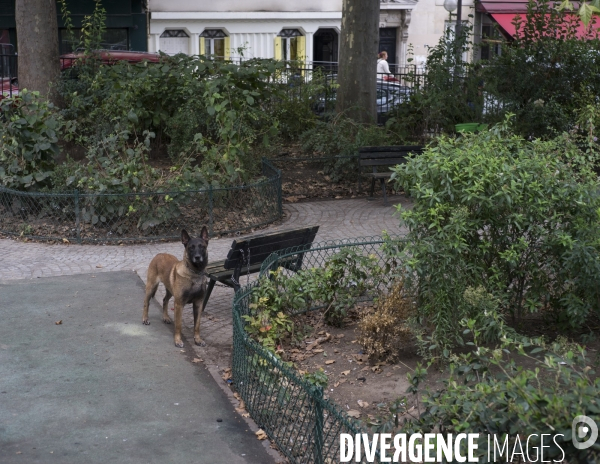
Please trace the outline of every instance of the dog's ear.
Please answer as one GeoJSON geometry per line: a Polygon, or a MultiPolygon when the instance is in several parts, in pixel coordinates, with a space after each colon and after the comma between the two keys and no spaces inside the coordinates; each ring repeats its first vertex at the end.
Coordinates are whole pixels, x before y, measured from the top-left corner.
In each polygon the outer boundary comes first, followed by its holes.
{"type": "Polygon", "coordinates": [[[206,227],[207,226],[203,226],[203,227],[201,231],[201,237],[204,241],[208,242],[209,240],[209,236],[208,231],[206,227]]]}
{"type": "Polygon", "coordinates": [[[181,234],[181,240],[184,246],[188,246],[187,245],[190,239],[190,237],[186,230],[184,229],[182,229],[181,234]]]}

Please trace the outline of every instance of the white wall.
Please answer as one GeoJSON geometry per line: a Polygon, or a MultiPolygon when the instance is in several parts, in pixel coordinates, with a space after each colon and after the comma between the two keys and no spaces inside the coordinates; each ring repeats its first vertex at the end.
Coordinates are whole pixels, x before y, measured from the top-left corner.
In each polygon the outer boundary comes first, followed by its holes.
{"type": "Polygon", "coordinates": [[[223,29],[230,36],[231,59],[240,57],[235,51],[238,47],[245,47],[244,58],[273,58],[275,37],[285,28],[299,28],[306,37],[307,61],[312,61],[313,45],[313,34],[320,28],[333,28],[339,31],[341,26],[341,13],[328,13],[324,19],[307,18],[305,14],[293,14],[279,15],[279,19],[275,18],[266,20],[255,19],[250,20],[238,19],[234,15],[230,15],[234,19],[196,19],[196,15],[179,14],[180,17],[190,17],[194,19],[160,19],[165,14],[153,13],[150,25],[149,51],[159,51],[161,42],[157,39],[166,29],[183,29],[188,33],[190,42],[189,49],[191,54],[198,54],[199,35],[207,28],[212,29],[223,29]]]}
{"type": "MultiPolygon", "coordinates": [[[[411,14],[411,21],[408,30],[408,43],[413,45],[414,61],[412,64],[419,64],[425,61],[428,53],[426,48],[436,46],[444,31],[445,21],[449,20],[450,16],[443,6],[443,0],[419,0],[411,14]]],[[[471,19],[467,16],[473,13],[473,0],[463,0],[462,15],[463,20],[471,19]]],[[[452,16],[454,21],[457,16],[452,16]]]]}
{"type": "Polygon", "coordinates": [[[238,12],[263,11],[267,12],[272,11],[342,11],[342,0],[148,0],[149,11],[163,11],[180,12],[203,11],[208,12],[213,11],[217,11],[221,12],[226,11],[238,12]]]}

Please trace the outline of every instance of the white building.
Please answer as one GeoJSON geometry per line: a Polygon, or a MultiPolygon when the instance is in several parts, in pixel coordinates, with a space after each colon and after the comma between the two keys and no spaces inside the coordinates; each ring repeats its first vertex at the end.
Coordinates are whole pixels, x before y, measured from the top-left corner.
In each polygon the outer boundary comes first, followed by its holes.
{"type": "MultiPolygon", "coordinates": [[[[342,12],[342,0],[147,0],[150,17],[148,50],[168,53],[205,54],[229,59],[257,57],[283,59],[299,59],[308,62],[337,62],[342,12]]],[[[434,45],[442,34],[448,14],[443,7],[443,0],[380,0],[380,50],[388,50],[389,64],[406,65],[409,42],[413,45],[415,57],[426,56],[426,45],[434,45]]]]}

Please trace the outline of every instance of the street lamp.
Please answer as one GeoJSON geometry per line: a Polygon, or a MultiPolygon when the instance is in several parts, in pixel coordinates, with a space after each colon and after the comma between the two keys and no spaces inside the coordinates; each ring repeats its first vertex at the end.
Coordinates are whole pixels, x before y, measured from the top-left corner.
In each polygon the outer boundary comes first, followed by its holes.
{"type": "Polygon", "coordinates": [[[460,36],[461,28],[462,4],[462,0],[444,0],[443,6],[445,10],[451,14],[454,10],[457,10],[457,16],[455,28],[455,36],[457,40],[460,36]]]}

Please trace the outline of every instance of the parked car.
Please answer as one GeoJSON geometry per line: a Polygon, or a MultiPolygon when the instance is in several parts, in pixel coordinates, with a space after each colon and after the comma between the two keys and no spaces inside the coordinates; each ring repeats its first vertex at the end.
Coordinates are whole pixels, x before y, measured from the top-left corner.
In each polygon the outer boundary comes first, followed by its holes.
{"type": "Polygon", "coordinates": [[[19,94],[18,82],[16,77],[0,77],[0,100],[4,98],[16,96],[19,94]]]}
{"type": "MultiPolygon", "coordinates": [[[[377,79],[376,99],[378,122],[382,122],[386,119],[385,115],[398,105],[409,100],[412,89],[396,81],[377,79]]],[[[321,114],[330,111],[335,107],[336,93],[336,86],[331,85],[337,81],[337,75],[333,74],[328,81],[328,90],[325,95],[321,98],[316,108],[316,113],[321,114]]]]}
{"type": "MultiPolygon", "coordinates": [[[[145,61],[152,62],[160,62],[160,55],[156,53],[134,51],[114,50],[98,50],[93,52],[95,58],[100,60],[102,64],[109,65],[119,61],[127,61],[131,63],[137,63],[145,61]]],[[[61,70],[66,70],[75,66],[78,60],[85,60],[86,56],[83,52],[75,52],[73,53],[65,54],[60,56],[61,64],[61,70]]]]}

